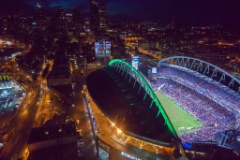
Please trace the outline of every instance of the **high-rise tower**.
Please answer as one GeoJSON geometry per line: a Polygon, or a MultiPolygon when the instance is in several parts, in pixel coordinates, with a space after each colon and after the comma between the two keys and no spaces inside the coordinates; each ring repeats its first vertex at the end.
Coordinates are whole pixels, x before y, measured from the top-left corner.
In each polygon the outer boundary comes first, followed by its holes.
{"type": "Polygon", "coordinates": [[[100,31],[104,31],[106,27],[106,6],[103,4],[101,4],[95,0],[90,0],[90,22],[91,30],[95,31],[93,32],[100,31]]]}
{"type": "Polygon", "coordinates": [[[36,27],[42,30],[45,30],[46,26],[46,16],[44,15],[42,6],[38,3],[37,3],[35,7],[35,13],[34,20],[35,18],[35,23],[32,24],[35,25],[36,25],[36,27]]]}

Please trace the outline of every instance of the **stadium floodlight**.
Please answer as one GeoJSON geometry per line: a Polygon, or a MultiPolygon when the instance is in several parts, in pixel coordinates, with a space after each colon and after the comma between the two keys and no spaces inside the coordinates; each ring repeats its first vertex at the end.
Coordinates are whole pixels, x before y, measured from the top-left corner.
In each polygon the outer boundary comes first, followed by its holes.
{"type": "Polygon", "coordinates": [[[240,136],[239,134],[236,138],[237,141],[240,142],[240,136]]]}

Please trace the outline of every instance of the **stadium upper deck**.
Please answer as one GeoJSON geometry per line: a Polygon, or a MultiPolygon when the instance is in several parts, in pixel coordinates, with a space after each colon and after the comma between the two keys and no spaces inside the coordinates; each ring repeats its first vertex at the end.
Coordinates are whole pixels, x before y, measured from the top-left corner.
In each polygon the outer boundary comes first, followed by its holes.
{"type": "Polygon", "coordinates": [[[158,62],[158,66],[162,65],[163,64],[172,64],[176,66],[180,66],[186,68],[190,70],[195,71],[205,76],[203,77],[208,77],[213,80],[222,84],[236,92],[240,94],[240,80],[235,77],[234,76],[215,65],[202,60],[201,60],[194,58],[182,56],[173,56],[175,57],[171,57],[163,59],[158,62]]]}

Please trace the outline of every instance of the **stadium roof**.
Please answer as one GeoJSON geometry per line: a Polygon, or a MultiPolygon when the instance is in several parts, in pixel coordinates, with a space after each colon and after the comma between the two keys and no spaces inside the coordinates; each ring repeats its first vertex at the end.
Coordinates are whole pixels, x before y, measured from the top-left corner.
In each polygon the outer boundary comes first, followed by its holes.
{"type": "Polygon", "coordinates": [[[200,73],[203,74],[203,75],[215,80],[229,88],[240,94],[240,80],[231,74],[215,65],[205,61],[195,58],[183,56],[173,56],[175,57],[170,57],[163,59],[158,62],[158,66],[162,66],[160,65],[165,63],[169,64],[172,64],[183,67],[187,68],[200,73]]]}
{"type": "MultiPolygon", "coordinates": [[[[126,77],[132,76],[125,72],[124,76],[112,67],[111,68],[112,63],[118,62],[122,63],[128,67],[126,62],[119,60],[114,61],[110,62],[108,67],[98,70],[92,73],[88,76],[86,81],[89,92],[91,96],[102,111],[104,113],[124,132],[128,134],[132,134],[137,135],[138,139],[140,137],[150,139],[157,143],[168,145],[174,140],[178,139],[177,135],[170,122],[165,112],[160,103],[156,98],[154,94],[151,89],[144,80],[141,82],[145,82],[148,90],[146,95],[146,90],[140,89],[141,85],[138,81],[130,80],[126,77]]],[[[131,67],[131,70],[134,70],[134,73],[139,74],[137,78],[141,77],[143,79],[139,73],[131,67]]]]}

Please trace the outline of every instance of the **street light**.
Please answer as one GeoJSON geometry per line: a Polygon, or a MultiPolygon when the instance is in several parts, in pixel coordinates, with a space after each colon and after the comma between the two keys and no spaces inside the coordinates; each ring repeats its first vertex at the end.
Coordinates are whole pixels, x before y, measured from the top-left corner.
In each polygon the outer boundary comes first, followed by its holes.
{"type": "Polygon", "coordinates": [[[117,129],[117,133],[120,134],[122,131],[119,129],[117,129]]]}
{"type": "Polygon", "coordinates": [[[115,123],[113,123],[112,122],[111,127],[114,127],[115,125],[115,123]]]}

